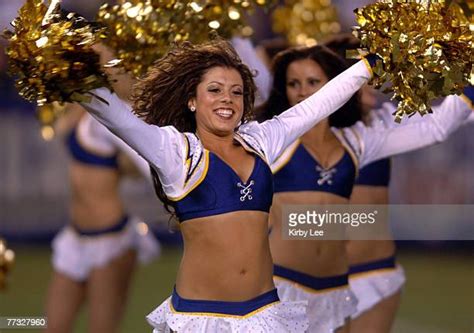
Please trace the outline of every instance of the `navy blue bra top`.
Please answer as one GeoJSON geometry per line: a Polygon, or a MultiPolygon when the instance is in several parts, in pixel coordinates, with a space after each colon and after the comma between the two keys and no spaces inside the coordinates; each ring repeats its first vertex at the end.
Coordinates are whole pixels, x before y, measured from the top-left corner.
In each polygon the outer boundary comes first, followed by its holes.
{"type": "Polygon", "coordinates": [[[390,182],[391,166],[391,162],[390,158],[386,158],[372,163],[364,167],[359,171],[359,175],[355,183],[357,185],[375,186],[379,186],[388,187],[390,182]]]}
{"type": "Polygon", "coordinates": [[[67,139],[67,145],[72,156],[76,160],[83,163],[95,166],[118,169],[118,164],[117,155],[106,157],[95,154],[88,151],[83,147],[81,145],[77,138],[76,132],[75,128],[70,134],[67,139]]]}
{"type": "Polygon", "coordinates": [[[261,157],[255,154],[254,168],[247,182],[243,182],[231,167],[210,151],[209,153],[209,163],[207,172],[201,182],[183,198],[174,202],[174,208],[177,216],[180,222],[191,219],[221,214],[234,211],[252,210],[268,212],[272,203],[273,191],[273,179],[270,167],[263,161],[261,157]]]}
{"type": "Polygon", "coordinates": [[[350,155],[346,150],[342,158],[332,167],[328,169],[324,169],[300,143],[287,163],[274,174],[275,193],[282,192],[315,191],[332,193],[347,198],[351,195],[356,174],[356,166],[350,155]]]}

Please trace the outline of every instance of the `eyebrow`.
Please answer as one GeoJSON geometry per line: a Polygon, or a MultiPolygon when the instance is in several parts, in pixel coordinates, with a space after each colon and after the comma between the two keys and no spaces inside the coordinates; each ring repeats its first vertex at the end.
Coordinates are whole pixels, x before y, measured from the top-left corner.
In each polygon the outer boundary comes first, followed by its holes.
{"type": "MultiPolygon", "coordinates": [[[[308,79],[321,80],[321,78],[316,76],[312,76],[305,78],[308,79]]],[[[287,77],[287,81],[291,81],[295,80],[299,81],[299,78],[295,78],[287,77]]]]}
{"type": "MultiPolygon", "coordinates": [[[[216,81],[210,81],[208,84],[208,85],[211,84],[215,83],[216,84],[223,86],[224,84],[220,82],[216,81]]],[[[243,85],[239,84],[235,84],[231,86],[234,87],[239,87],[243,88],[243,85]]]]}

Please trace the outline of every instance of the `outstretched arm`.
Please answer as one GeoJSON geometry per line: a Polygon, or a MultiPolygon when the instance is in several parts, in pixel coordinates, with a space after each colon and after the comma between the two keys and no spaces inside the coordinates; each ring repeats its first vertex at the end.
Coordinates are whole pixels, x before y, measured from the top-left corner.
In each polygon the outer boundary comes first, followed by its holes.
{"type": "MultiPolygon", "coordinates": [[[[369,114],[369,120],[364,122],[370,126],[383,126],[387,128],[399,126],[400,124],[415,123],[413,122],[423,121],[424,117],[419,113],[417,113],[412,116],[408,117],[404,117],[400,123],[395,122],[394,112],[395,113],[397,109],[395,104],[391,102],[387,102],[382,104],[380,108],[371,110],[369,114]]],[[[468,97],[470,95],[469,91],[474,90],[472,87],[467,87],[464,91],[460,98],[466,101],[467,105],[471,105],[472,103],[470,99],[474,100],[474,96],[468,97]]],[[[463,125],[474,123],[474,108],[471,113],[465,121],[464,121],[463,125]]],[[[435,109],[439,108],[436,105],[434,108],[435,109]]],[[[470,94],[474,95],[474,93],[470,94]]]]}
{"type": "Polygon", "coordinates": [[[152,182],[152,178],[150,170],[150,164],[135,151],[122,140],[110,132],[111,139],[119,151],[124,154],[133,165],[146,180],[152,182]]]}
{"type": "Polygon", "coordinates": [[[441,105],[433,107],[433,113],[411,122],[408,120],[403,124],[395,124],[389,127],[383,126],[379,123],[374,123],[371,127],[359,122],[353,126],[340,131],[344,139],[350,143],[360,155],[360,168],[374,161],[387,157],[411,151],[441,142],[445,140],[464,123],[472,111],[472,105],[459,96],[453,95],[445,98],[441,105]]]}
{"type": "Polygon", "coordinates": [[[127,158],[140,173],[145,178],[152,182],[150,168],[150,164],[120,138],[115,135],[90,115],[86,114],[85,117],[80,121],[89,124],[85,127],[88,128],[92,146],[95,146],[101,149],[101,151],[108,151],[112,154],[119,152],[125,155],[127,158]]]}
{"type": "Polygon", "coordinates": [[[180,177],[184,167],[183,157],[185,153],[186,145],[184,140],[184,136],[173,127],[169,126],[165,127],[160,127],[146,123],[133,114],[131,107],[116,95],[105,88],[101,88],[91,91],[93,97],[91,101],[82,105],[90,114],[131,147],[137,152],[156,169],[163,185],[171,184],[180,177]]]}
{"type": "Polygon", "coordinates": [[[321,120],[327,117],[344,105],[351,97],[355,93],[371,78],[372,74],[370,67],[365,59],[352,66],[348,69],[331,80],[318,91],[306,99],[279,115],[271,119],[260,124],[253,122],[244,125],[240,127],[240,131],[255,137],[262,145],[270,165],[281,153],[285,148],[305,133],[321,120]]]}

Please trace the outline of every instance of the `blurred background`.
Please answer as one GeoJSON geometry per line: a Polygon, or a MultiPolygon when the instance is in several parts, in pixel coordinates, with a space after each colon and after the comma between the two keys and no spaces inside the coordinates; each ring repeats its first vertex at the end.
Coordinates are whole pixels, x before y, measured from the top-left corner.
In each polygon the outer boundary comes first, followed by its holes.
{"type": "MultiPolygon", "coordinates": [[[[39,122],[35,119],[35,107],[20,98],[6,73],[7,61],[4,54],[5,41],[0,39],[0,158],[0,234],[16,253],[16,263],[9,280],[9,288],[0,294],[0,316],[39,316],[43,314],[43,303],[50,272],[50,242],[55,233],[68,222],[68,156],[61,138],[46,142],[41,138],[39,122]]],[[[445,240],[425,242],[398,242],[399,260],[406,268],[407,282],[394,332],[407,333],[462,333],[473,332],[474,304],[474,261],[472,240],[454,242],[445,240]]],[[[446,142],[440,145],[394,158],[392,166],[391,201],[396,204],[463,204],[470,205],[474,203],[474,144],[473,125],[465,125],[446,142]]],[[[179,234],[169,231],[168,220],[150,185],[140,179],[124,182],[122,190],[129,211],[144,218],[165,245],[163,257],[146,267],[141,268],[136,276],[122,332],[150,330],[143,317],[170,294],[179,262],[181,248],[179,234]]],[[[253,40],[256,45],[262,40],[275,37],[268,13],[259,11],[248,20],[254,30],[253,40]]],[[[349,31],[354,22],[353,10],[372,1],[332,0],[337,9],[343,31],[349,31]]],[[[92,19],[103,0],[63,0],[63,7],[92,19]]],[[[0,30],[6,29],[24,0],[0,0],[0,30]]],[[[85,319],[82,315],[76,331],[86,331],[85,319]]],[[[446,234],[446,239],[455,238],[456,231],[454,227],[446,234]]],[[[394,221],[391,226],[396,236],[397,227],[394,221]]]]}

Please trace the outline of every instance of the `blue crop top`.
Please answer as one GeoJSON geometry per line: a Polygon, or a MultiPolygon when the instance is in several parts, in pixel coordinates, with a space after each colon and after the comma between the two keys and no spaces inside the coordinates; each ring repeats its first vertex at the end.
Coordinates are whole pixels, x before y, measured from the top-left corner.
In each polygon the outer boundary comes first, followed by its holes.
{"type": "Polygon", "coordinates": [[[350,155],[346,150],[343,156],[335,165],[328,169],[324,169],[312,156],[305,148],[302,144],[298,144],[294,151],[288,158],[287,162],[277,170],[274,171],[275,193],[280,192],[314,191],[327,192],[332,193],[347,198],[351,196],[354,181],[356,174],[356,165],[350,155]]]}
{"type": "Polygon", "coordinates": [[[83,148],[77,138],[77,131],[74,129],[70,134],[67,139],[67,147],[68,147],[72,157],[76,160],[83,163],[100,167],[110,168],[117,169],[118,165],[117,154],[110,156],[101,156],[93,153],[83,148]]]}
{"type": "Polygon", "coordinates": [[[183,198],[174,202],[174,208],[180,222],[191,219],[225,213],[234,211],[253,210],[268,212],[272,203],[273,191],[273,180],[270,168],[262,159],[259,155],[255,154],[254,168],[249,178],[246,183],[242,181],[232,168],[222,160],[214,153],[205,150],[203,158],[207,159],[208,166],[201,182],[183,198]]]}
{"type": "Polygon", "coordinates": [[[391,164],[390,158],[386,158],[372,163],[364,167],[359,171],[359,175],[356,180],[355,185],[378,186],[384,187],[388,187],[390,182],[391,164]]]}

